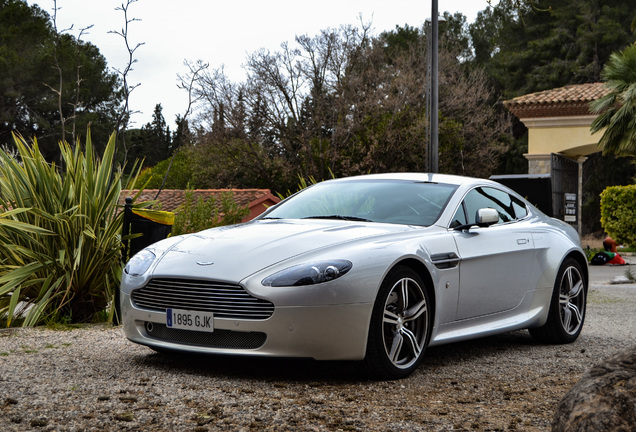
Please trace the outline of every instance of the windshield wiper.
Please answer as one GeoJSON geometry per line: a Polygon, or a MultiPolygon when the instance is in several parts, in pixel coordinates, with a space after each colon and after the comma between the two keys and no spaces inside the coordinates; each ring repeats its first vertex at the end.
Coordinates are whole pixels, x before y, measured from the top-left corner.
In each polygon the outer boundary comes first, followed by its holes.
{"type": "Polygon", "coordinates": [[[353,216],[333,215],[326,215],[324,216],[313,216],[302,218],[305,219],[334,219],[350,221],[372,222],[374,221],[367,219],[353,216]]]}

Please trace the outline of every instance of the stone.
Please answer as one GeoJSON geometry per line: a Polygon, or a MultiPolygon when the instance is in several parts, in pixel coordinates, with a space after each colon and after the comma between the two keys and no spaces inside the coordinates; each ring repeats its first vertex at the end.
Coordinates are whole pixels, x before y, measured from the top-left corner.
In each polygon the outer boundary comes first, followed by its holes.
{"type": "Polygon", "coordinates": [[[633,432],[636,428],[636,345],[616,354],[585,372],[581,379],[562,399],[555,414],[552,425],[552,432],[600,431],[633,432]]]}

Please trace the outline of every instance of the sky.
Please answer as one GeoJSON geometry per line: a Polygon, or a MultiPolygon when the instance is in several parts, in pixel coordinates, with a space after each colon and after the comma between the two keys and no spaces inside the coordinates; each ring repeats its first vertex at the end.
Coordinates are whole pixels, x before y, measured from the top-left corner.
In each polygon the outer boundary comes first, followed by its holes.
{"type": "MultiPolygon", "coordinates": [[[[372,32],[376,35],[406,24],[419,28],[431,14],[431,0],[412,1],[408,0],[326,0],[309,2],[292,0],[138,0],[128,7],[128,18],[136,20],[128,25],[128,42],[133,47],[142,42],[134,54],[136,61],[128,78],[130,84],[140,84],[131,92],[130,107],[134,111],[132,128],[140,127],[151,121],[155,105],[161,103],[166,124],[174,131],[176,114],[184,114],[188,103],[187,92],[178,88],[178,74],[184,75],[189,71],[183,62],[201,60],[209,64],[212,70],[223,66],[227,75],[235,81],[244,81],[243,66],[248,55],[262,48],[277,51],[283,42],[293,42],[296,35],[314,36],[322,30],[348,24],[359,25],[361,17],[365,23],[371,22],[372,32]]],[[[78,37],[81,29],[93,25],[81,38],[97,46],[113,72],[125,69],[128,59],[128,54],[122,37],[111,32],[121,30],[124,24],[124,13],[119,9],[126,0],[57,0],[57,28],[78,37]]],[[[438,0],[439,12],[462,12],[471,23],[476,17],[478,12],[488,7],[488,0],[438,0]]],[[[37,5],[53,16],[54,0],[27,0],[28,5],[37,5]]]]}

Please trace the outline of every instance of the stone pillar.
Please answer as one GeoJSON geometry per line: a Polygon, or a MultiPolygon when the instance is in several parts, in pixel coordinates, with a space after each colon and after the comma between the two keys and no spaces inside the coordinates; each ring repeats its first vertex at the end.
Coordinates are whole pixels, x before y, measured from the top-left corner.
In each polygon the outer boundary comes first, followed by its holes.
{"type": "Polygon", "coordinates": [[[551,174],[551,154],[524,154],[524,156],[528,161],[528,174],[551,174]]]}

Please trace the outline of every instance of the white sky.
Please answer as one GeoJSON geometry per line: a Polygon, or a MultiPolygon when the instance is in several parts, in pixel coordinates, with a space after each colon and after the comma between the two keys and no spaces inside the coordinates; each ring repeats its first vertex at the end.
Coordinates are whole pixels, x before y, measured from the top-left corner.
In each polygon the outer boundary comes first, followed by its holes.
{"type": "MultiPolygon", "coordinates": [[[[226,73],[237,82],[243,79],[242,67],[247,55],[261,48],[277,51],[283,41],[293,42],[295,35],[306,34],[313,36],[323,29],[336,28],[344,24],[359,25],[361,16],[365,22],[371,21],[374,34],[394,29],[396,25],[420,27],[426,18],[431,17],[431,0],[395,0],[389,1],[367,0],[327,0],[309,2],[290,0],[139,0],[128,7],[129,17],[139,19],[128,26],[129,44],[145,43],[134,53],[137,60],[129,77],[129,84],[141,83],[132,93],[130,100],[131,109],[140,112],[133,117],[133,127],[140,127],[151,120],[155,105],[161,102],[166,123],[174,130],[176,114],[184,113],[187,107],[187,93],[177,88],[177,74],[186,74],[185,60],[195,61],[200,59],[210,64],[211,70],[224,65],[226,73]]],[[[108,31],[121,30],[124,23],[123,12],[115,10],[126,0],[58,0],[57,28],[61,30],[74,26],[71,33],[77,37],[81,28],[94,25],[81,39],[95,44],[105,57],[110,68],[124,70],[128,57],[123,38],[108,31]]],[[[439,12],[462,12],[471,23],[479,12],[488,7],[488,0],[438,0],[439,12]]],[[[35,4],[53,16],[53,0],[27,1],[29,5],[35,4]]]]}

